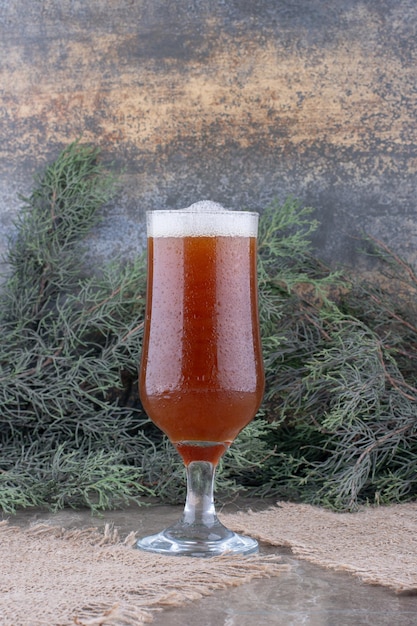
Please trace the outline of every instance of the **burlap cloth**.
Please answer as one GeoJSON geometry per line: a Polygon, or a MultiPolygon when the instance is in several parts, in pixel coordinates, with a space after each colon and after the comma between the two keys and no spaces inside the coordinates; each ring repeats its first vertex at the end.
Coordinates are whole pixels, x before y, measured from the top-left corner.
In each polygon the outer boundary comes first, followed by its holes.
{"type": "Polygon", "coordinates": [[[357,513],[338,513],[312,506],[288,503],[278,503],[277,507],[262,512],[228,515],[225,522],[236,531],[246,533],[260,540],[276,546],[289,546],[294,555],[318,565],[337,570],[347,571],[359,577],[366,583],[382,585],[392,589],[399,593],[417,593],[417,502],[376,508],[364,507],[357,513]]]}
{"type": "MultiPolygon", "coordinates": [[[[276,556],[224,557],[201,559],[159,556],[132,549],[134,534],[121,541],[116,530],[108,526],[101,533],[94,529],[71,530],[45,525],[22,529],[3,521],[0,525],[0,626],[61,626],[78,624],[84,626],[132,626],[151,622],[156,611],[194,601],[219,589],[240,585],[255,578],[275,576],[283,573],[287,567],[276,556]]],[[[365,582],[384,585],[400,592],[417,592],[417,503],[377,508],[366,508],[355,514],[339,514],[306,505],[279,503],[276,507],[260,512],[223,515],[222,520],[231,528],[251,535],[272,545],[290,547],[297,556],[322,566],[346,570],[361,577],[365,582]]]]}

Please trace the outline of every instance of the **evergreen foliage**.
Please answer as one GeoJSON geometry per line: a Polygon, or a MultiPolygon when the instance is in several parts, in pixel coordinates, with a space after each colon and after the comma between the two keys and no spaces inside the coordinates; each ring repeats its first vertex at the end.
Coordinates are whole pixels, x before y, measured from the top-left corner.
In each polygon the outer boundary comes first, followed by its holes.
{"type": "MultiPolygon", "coordinates": [[[[115,194],[115,180],[105,172],[96,149],[76,143],[66,148],[35,182],[35,188],[20,213],[7,259],[10,271],[0,293],[0,324],[3,332],[0,352],[0,508],[9,513],[27,506],[89,506],[95,511],[132,501],[143,502],[151,493],[170,502],[183,502],[185,485],[183,465],[173,447],[143,414],[137,395],[137,378],[144,310],[145,264],[143,256],[132,263],[106,265],[98,275],[85,276],[81,241],[99,219],[101,207],[115,194]]],[[[290,197],[282,205],[276,202],[262,212],[259,239],[259,284],[261,325],[267,381],[265,400],[257,418],[245,428],[220,464],[216,489],[226,500],[243,491],[250,495],[301,500],[340,509],[354,509],[360,502],[385,503],[415,498],[417,490],[417,317],[415,272],[381,243],[368,240],[368,249],[378,260],[390,287],[352,279],[330,270],[312,255],[310,237],[317,226],[311,211],[290,197]]]]}
{"type": "Polygon", "coordinates": [[[275,450],[263,466],[258,482],[257,494],[297,499],[340,509],[354,509],[359,502],[386,503],[415,498],[417,491],[417,397],[415,361],[417,334],[417,313],[415,299],[417,280],[411,268],[379,242],[371,242],[386,280],[381,284],[362,280],[349,281],[328,271],[311,256],[306,239],[295,240],[293,230],[310,234],[304,216],[309,212],[290,200],[282,207],[273,206],[262,215],[268,224],[268,246],[260,239],[261,310],[268,313],[262,328],[270,330],[266,337],[267,388],[264,411],[272,426],[267,435],[268,447],[275,450]],[[286,228],[281,228],[280,211],[291,217],[286,228]],[[290,251],[286,262],[282,260],[282,249],[290,251]]]}
{"type": "Polygon", "coordinates": [[[9,257],[10,273],[0,293],[0,323],[2,330],[0,349],[0,507],[7,512],[13,512],[17,506],[46,505],[54,507],[87,505],[96,508],[107,507],[130,499],[144,490],[141,471],[131,461],[149,445],[145,431],[140,427],[146,420],[140,411],[123,405],[123,379],[135,377],[143,316],[145,275],[143,259],[129,266],[110,265],[98,276],[82,278],[80,239],[97,222],[99,211],[114,191],[114,182],[98,162],[97,150],[75,143],[68,147],[37,181],[32,195],[26,199],[17,224],[17,237],[10,242],[9,257]]]}

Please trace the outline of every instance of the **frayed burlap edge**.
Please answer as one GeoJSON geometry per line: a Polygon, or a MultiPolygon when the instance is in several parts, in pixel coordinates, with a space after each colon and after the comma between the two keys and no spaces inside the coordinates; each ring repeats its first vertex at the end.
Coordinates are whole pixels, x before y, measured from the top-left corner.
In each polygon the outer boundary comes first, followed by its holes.
{"type": "Polygon", "coordinates": [[[0,527],[0,559],[2,563],[2,580],[0,584],[0,621],[3,626],[70,626],[136,626],[153,621],[155,613],[167,608],[181,606],[211,594],[216,590],[239,586],[256,578],[276,576],[288,568],[279,558],[254,555],[248,557],[226,556],[203,559],[194,559],[187,557],[167,557],[143,552],[132,547],[136,538],[133,532],[122,541],[116,529],[107,524],[102,532],[94,528],[75,530],[40,524],[24,529],[1,522],[0,527]]]}
{"type": "Polygon", "coordinates": [[[260,541],[276,546],[287,546],[298,557],[323,567],[349,572],[367,583],[388,587],[398,593],[417,594],[417,502],[380,507],[362,507],[357,513],[338,513],[314,506],[284,502],[278,502],[276,507],[255,513],[241,513],[225,515],[222,519],[227,526],[238,532],[249,534],[260,541]]]}

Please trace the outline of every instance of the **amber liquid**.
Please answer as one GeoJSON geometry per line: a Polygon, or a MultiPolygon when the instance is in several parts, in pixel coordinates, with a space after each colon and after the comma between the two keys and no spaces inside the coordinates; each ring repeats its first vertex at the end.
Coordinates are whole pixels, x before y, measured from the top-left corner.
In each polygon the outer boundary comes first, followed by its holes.
{"type": "Polygon", "coordinates": [[[140,394],[143,405],[149,417],[169,438],[176,447],[186,464],[198,459],[215,464],[238,434],[253,418],[260,405],[264,389],[264,378],[257,308],[256,257],[256,237],[208,236],[190,237],[157,237],[148,239],[148,283],[147,306],[142,359],[140,374],[140,394]]]}

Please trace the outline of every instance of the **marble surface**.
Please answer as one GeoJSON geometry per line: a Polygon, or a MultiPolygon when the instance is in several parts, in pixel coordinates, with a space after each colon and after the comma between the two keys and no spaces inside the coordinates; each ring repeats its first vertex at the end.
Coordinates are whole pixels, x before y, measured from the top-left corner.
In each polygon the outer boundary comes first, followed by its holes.
{"type": "MultiPolygon", "coordinates": [[[[259,551],[265,554],[280,554],[284,562],[290,564],[290,569],[277,578],[256,580],[233,589],[217,592],[197,602],[193,601],[187,606],[156,612],[153,626],[237,626],[417,626],[417,596],[398,595],[382,587],[367,585],[347,573],[328,570],[294,558],[289,549],[278,549],[262,544],[259,551]]],[[[181,507],[153,506],[106,512],[100,517],[92,517],[89,511],[66,510],[53,514],[43,511],[24,511],[15,516],[9,517],[9,522],[24,526],[37,522],[46,522],[68,527],[104,526],[108,521],[117,527],[122,537],[133,530],[142,535],[155,532],[176,521],[181,513],[181,507]]]]}
{"type": "Polygon", "coordinates": [[[275,197],[295,196],[305,205],[315,207],[320,225],[314,240],[320,257],[357,266],[358,237],[363,231],[382,239],[413,264],[417,263],[417,233],[415,188],[417,161],[416,95],[417,67],[416,31],[417,3],[412,0],[213,0],[136,0],[83,2],[79,0],[0,0],[0,107],[1,133],[0,170],[0,253],[4,252],[22,199],[32,188],[32,177],[68,143],[79,138],[102,147],[104,159],[122,173],[121,191],[105,218],[88,241],[95,266],[118,255],[136,255],[143,233],[144,209],[183,207],[205,197],[234,208],[262,209],[275,197]]]}

